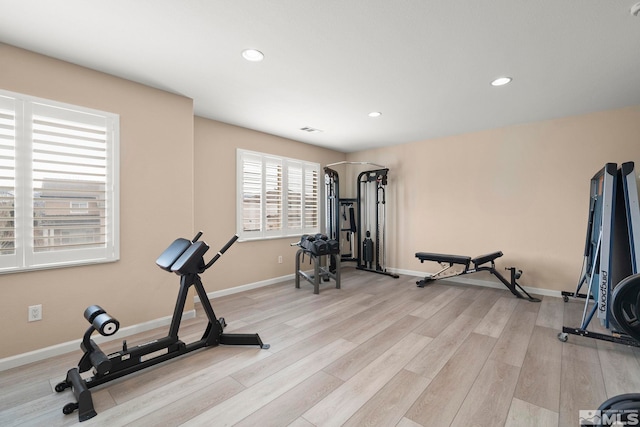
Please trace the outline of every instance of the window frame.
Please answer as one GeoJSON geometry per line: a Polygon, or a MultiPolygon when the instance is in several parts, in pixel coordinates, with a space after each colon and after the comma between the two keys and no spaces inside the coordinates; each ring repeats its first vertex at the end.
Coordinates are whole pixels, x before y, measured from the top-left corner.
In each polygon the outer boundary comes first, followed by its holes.
{"type": "MultiPolygon", "coordinates": [[[[0,274],[112,262],[119,260],[119,146],[120,134],[119,115],[82,106],[74,105],[0,89],[0,96],[8,104],[13,102],[14,128],[14,194],[13,201],[14,221],[13,226],[14,236],[14,254],[0,254],[0,274]],[[104,218],[87,222],[86,228],[104,227],[105,233],[104,242],[99,242],[93,247],[70,248],[54,244],[54,250],[38,251],[34,240],[39,239],[51,240],[54,236],[58,240],[69,239],[68,235],[62,234],[53,236],[36,236],[35,210],[34,201],[42,201],[33,194],[39,187],[34,186],[34,181],[41,180],[35,176],[37,160],[34,155],[37,145],[34,119],[44,111],[50,111],[53,115],[44,117],[62,121],[61,127],[67,120],[87,126],[95,126],[104,131],[104,165],[99,166],[105,173],[104,181],[94,181],[100,186],[104,186],[105,199],[96,204],[105,203],[98,210],[105,213],[104,218]]],[[[74,166],[55,166],[61,168],[62,173],[78,173],[70,169],[74,166]]],[[[80,219],[73,229],[80,229],[82,224],[92,218],[80,219]]],[[[77,156],[77,152],[69,151],[69,156],[77,156]]],[[[68,209],[71,215],[72,206],[70,201],[68,209]]],[[[9,112],[10,107],[0,107],[9,112]]],[[[52,161],[64,165],[64,161],[52,161]]]]}
{"type": "MultiPolygon", "coordinates": [[[[321,215],[322,187],[320,181],[320,164],[313,162],[253,151],[238,148],[236,154],[236,230],[240,242],[246,241],[282,238],[319,233],[321,225],[321,215]],[[245,230],[245,165],[252,163],[254,170],[252,183],[254,195],[258,184],[257,180],[256,165],[260,164],[260,200],[255,204],[259,204],[259,223],[256,230],[245,230]],[[275,229],[268,229],[267,224],[277,224],[278,220],[274,221],[272,215],[267,217],[268,200],[277,199],[277,192],[272,185],[269,194],[267,190],[268,178],[274,178],[267,175],[267,171],[274,168],[274,165],[280,165],[280,173],[281,185],[279,196],[281,201],[279,222],[281,226],[275,229]],[[290,214],[292,200],[289,195],[289,175],[292,168],[301,168],[301,181],[299,187],[300,217],[297,221],[301,226],[293,228],[290,224],[290,214]],[[307,182],[315,179],[315,187],[307,182]],[[312,198],[307,193],[310,187],[312,198]],[[315,199],[315,208],[310,208],[313,204],[315,199]],[[315,218],[311,222],[308,218],[315,218]]],[[[271,211],[278,211],[276,206],[271,211]]]]}

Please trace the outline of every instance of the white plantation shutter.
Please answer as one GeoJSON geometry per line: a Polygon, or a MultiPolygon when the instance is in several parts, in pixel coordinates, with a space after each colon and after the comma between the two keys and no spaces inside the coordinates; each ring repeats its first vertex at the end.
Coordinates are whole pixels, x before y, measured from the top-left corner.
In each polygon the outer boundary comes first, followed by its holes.
{"type": "Polygon", "coordinates": [[[15,167],[15,156],[16,115],[15,100],[8,97],[0,96],[0,269],[14,266],[18,257],[17,255],[15,221],[15,167]]]}
{"type": "MultiPolygon", "coordinates": [[[[15,170],[15,236],[14,243],[17,256],[16,264],[10,266],[0,263],[0,268],[17,269],[30,269],[112,261],[118,259],[118,147],[118,117],[112,114],[28,97],[7,95],[0,97],[0,101],[13,99],[16,118],[15,170]]],[[[0,103],[0,203],[7,204],[10,184],[8,173],[10,147],[7,143],[7,114],[0,103]]],[[[0,239],[9,232],[1,226],[8,223],[5,212],[0,209],[0,239]]],[[[1,242],[4,247],[11,244],[5,239],[1,242]]],[[[0,252],[1,263],[5,252],[0,252]]]]}
{"type": "Polygon", "coordinates": [[[288,185],[287,214],[288,226],[290,230],[294,230],[301,234],[302,234],[302,228],[303,200],[302,195],[303,181],[302,164],[290,162],[288,166],[288,185]]]}
{"type": "Polygon", "coordinates": [[[241,172],[242,178],[240,203],[241,221],[240,228],[242,234],[247,235],[251,233],[260,233],[262,229],[262,158],[248,153],[244,153],[238,168],[241,172]]]}
{"type": "Polygon", "coordinates": [[[304,227],[305,233],[310,233],[318,229],[320,221],[319,216],[320,209],[319,204],[319,170],[311,165],[305,165],[304,196],[304,227]]]}
{"type": "Polygon", "coordinates": [[[32,178],[34,227],[33,244],[35,252],[56,251],[72,248],[87,248],[102,247],[106,246],[108,221],[107,212],[107,132],[105,119],[76,112],[70,112],[36,104],[33,108],[32,123],[32,178]],[[64,116],[76,116],[65,119],[64,116]]]}
{"type": "Polygon", "coordinates": [[[277,158],[269,157],[264,157],[264,164],[265,188],[264,190],[265,200],[265,233],[278,235],[283,228],[283,194],[282,185],[283,181],[282,160],[277,158]]]}
{"type": "Polygon", "coordinates": [[[319,232],[318,206],[319,190],[318,180],[320,165],[313,163],[238,149],[237,154],[237,186],[238,190],[237,205],[237,232],[242,240],[294,236],[298,236],[303,233],[314,233],[319,232]]]}

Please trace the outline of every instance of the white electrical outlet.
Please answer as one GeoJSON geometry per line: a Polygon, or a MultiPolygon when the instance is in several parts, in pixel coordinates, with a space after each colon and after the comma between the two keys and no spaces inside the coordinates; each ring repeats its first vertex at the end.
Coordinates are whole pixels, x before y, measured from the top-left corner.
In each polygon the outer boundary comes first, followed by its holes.
{"type": "Polygon", "coordinates": [[[29,306],[28,309],[28,321],[30,322],[42,320],[42,306],[43,305],[39,304],[37,305],[29,306]]]}
{"type": "Polygon", "coordinates": [[[281,264],[283,263],[283,258],[281,254],[279,257],[278,255],[278,263],[281,264]]]}

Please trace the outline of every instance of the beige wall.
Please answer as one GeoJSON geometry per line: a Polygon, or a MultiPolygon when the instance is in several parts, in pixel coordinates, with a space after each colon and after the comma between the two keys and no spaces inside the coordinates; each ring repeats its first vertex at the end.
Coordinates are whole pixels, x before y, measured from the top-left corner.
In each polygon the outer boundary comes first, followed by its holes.
{"type": "MultiPolygon", "coordinates": [[[[213,254],[236,233],[236,149],[238,148],[320,163],[322,165],[344,160],[346,154],[202,118],[196,117],[194,129],[195,137],[195,228],[205,232],[204,238],[211,247],[210,253],[205,258],[213,254]]],[[[209,270],[203,276],[203,281],[208,292],[244,285],[293,274],[295,249],[289,245],[295,238],[238,242],[209,270]],[[280,254],[283,258],[283,263],[279,265],[277,261],[280,254]]]]}
{"type": "Polygon", "coordinates": [[[430,140],[350,154],[348,160],[382,163],[390,168],[389,192],[389,266],[407,271],[436,271],[433,265],[421,264],[413,255],[418,251],[447,253],[473,256],[499,250],[505,254],[498,264],[499,269],[515,265],[525,272],[521,281],[522,285],[555,290],[572,290],[576,285],[581,269],[588,210],[590,178],[608,162],[636,161],[636,173],[640,168],[640,106],[430,140]]]}
{"type": "Polygon", "coordinates": [[[81,338],[88,325],[83,316],[84,309],[91,304],[99,304],[119,320],[123,327],[172,315],[178,282],[177,276],[162,271],[155,264],[155,259],[177,237],[191,234],[193,230],[193,114],[192,100],[5,45],[0,43],[0,88],[11,91],[120,114],[120,180],[121,184],[120,213],[120,261],[108,264],[0,275],[0,357],[14,355],[81,338]],[[34,304],[43,304],[43,321],[27,323],[27,307],[34,304]]]}
{"type": "MultiPolygon", "coordinates": [[[[337,152],[193,116],[192,100],[1,44],[0,88],[120,114],[121,136],[121,260],[110,264],[0,275],[1,358],[81,338],[87,326],[81,315],[89,304],[100,304],[119,319],[124,327],[172,315],[178,279],[154,266],[155,259],[175,237],[190,237],[197,230],[203,230],[212,256],[235,232],[235,179],[236,147],[327,164],[343,160],[375,162],[391,167],[388,194],[388,267],[408,271],[428,271],[414,256],[416,250],[474,255],[501,249],[505,254],[498,267],[515,265],[525,271],[521,284],[548,289],[572,289],[580,272],[587,217],[589,178],[607,162],[640,161],[640,107],[617,110],[412,143],[346,155],[337,152]],[[27,323],[27,305],[43,304],[44,321],[27,323]]],[[[237,243],[202,278],[209,292],[277,278],[292,274],[295,249],[289,246],[290,238],[237,243]],[[278,255],[283,255],[283,264],[276,263],[278,255]]]]}

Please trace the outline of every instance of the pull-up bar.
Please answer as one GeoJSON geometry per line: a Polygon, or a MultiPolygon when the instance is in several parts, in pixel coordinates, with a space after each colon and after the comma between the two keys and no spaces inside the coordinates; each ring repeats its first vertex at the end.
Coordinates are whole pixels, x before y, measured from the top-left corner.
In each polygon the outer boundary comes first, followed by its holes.
{"type": "Polygon", "coordinates": [[[343,161],[334,163],[330,164],[327,164],[326,167],[330,167],[338,165],[369,165],[378,167],[382,168],[386,168],[386,166],[381,165],[369,162],[356,162],[346,161],[343,161]]]}

